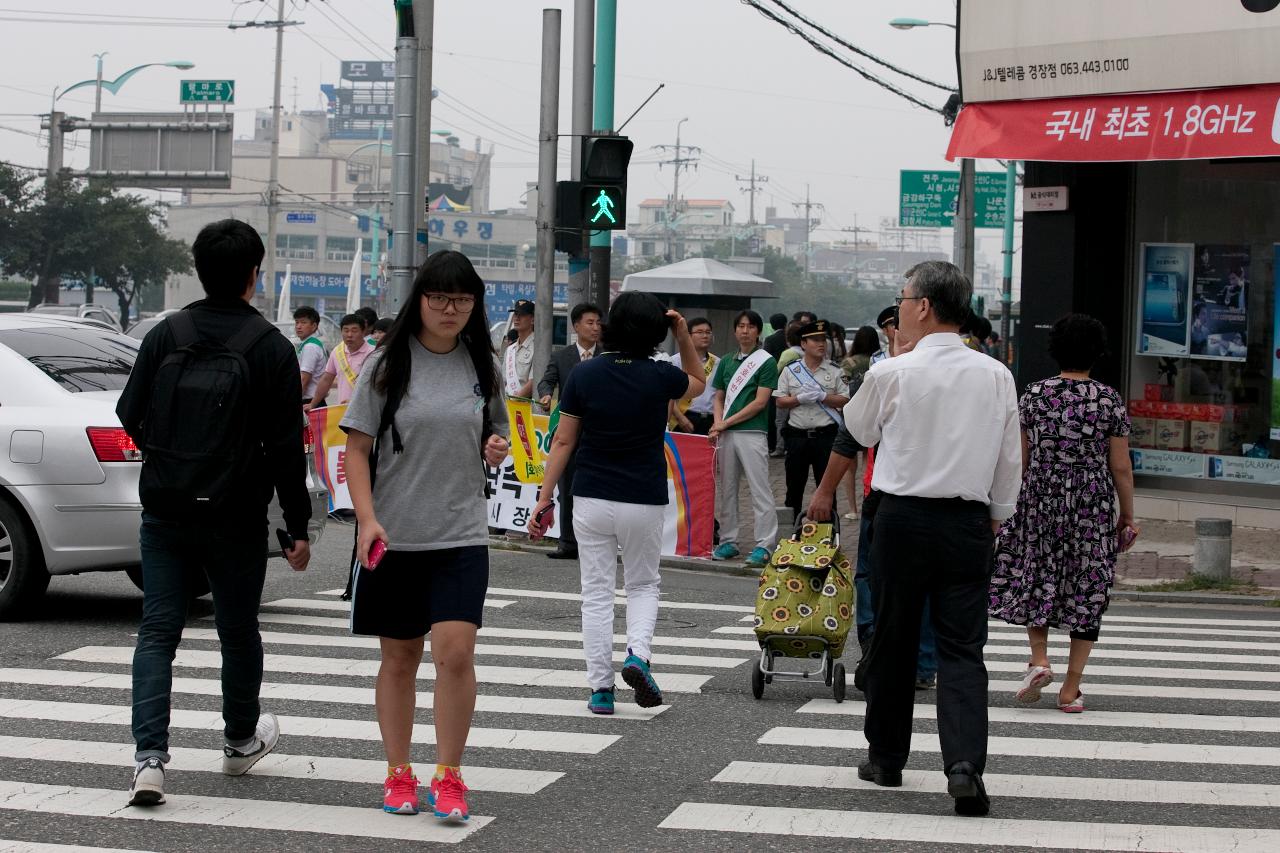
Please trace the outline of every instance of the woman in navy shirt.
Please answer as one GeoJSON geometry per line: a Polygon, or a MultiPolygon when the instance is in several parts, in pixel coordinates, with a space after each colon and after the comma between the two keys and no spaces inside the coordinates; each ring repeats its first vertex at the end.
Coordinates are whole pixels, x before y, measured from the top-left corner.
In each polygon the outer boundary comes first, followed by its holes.
{"type": "Polygon", "coordinates": [[[627,604],[628,655],[622,669],[623,680],[634,689],[638,706],[660,706],[663,697],[649,670],[650,646],[658,612],[659,573],[665,506],[668,502],[664,444],[669,402],[701,394],[705,385],[704,374],[684,318],[648,293],[624,293],[613,303],[603,335],[603,353],[577,366],[562,391],[560,420],[529,530],[538,539],[553,522],[553,491],[571,454],[576,453],[576,470],[573,485],[575,531],[578,537],[582,592],[583,641],[591,696],[587,707],[595,714],[612,714],[614,709],[613,627],[617,556],[621,546],[627,604]],[[674,332],[685,370],[651,358],[670,330],[674,332]]]}

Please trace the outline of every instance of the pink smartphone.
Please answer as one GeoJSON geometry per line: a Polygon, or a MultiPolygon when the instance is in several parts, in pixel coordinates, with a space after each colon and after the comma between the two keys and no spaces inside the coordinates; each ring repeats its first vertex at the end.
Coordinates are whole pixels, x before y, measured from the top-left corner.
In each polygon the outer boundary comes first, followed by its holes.
{"type": "Polygon", "coordinates": [[[376,568],[386,553],[387,547],[385,542],[381,540],[376,540],[370,548],[367,568],[372,570],[376,568]]]}
{"type": "Polygon", "coordinates": [[[1127,525],[1120,531],[1119,538],[1119,548],[1122,552],[1127,551],[1133,545],[1139,533],[1132,527],[1127,525]]]}

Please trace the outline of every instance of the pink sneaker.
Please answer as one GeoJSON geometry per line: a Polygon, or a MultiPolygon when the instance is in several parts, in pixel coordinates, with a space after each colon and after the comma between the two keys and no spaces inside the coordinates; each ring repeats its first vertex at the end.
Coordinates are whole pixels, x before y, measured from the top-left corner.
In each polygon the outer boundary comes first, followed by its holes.
{"type": "Polygon", "coordinates": [[[428,800],[434,811],[435,816],[443,820],[464,821],[469,820],[469,812],[465,796],[469,790],[458,775],[451,770],[446,770],[443,779],[433,778],[429,786],[428,800]]]}
{"type": "Polygon", "coordinates": [[[385,783],[384,806],[384,812],[395,814],[414,815],[419,814],[419,798],[418,794],[419,780],[407,768],[399,768],[396,772],[388,776],[385,783]]]}

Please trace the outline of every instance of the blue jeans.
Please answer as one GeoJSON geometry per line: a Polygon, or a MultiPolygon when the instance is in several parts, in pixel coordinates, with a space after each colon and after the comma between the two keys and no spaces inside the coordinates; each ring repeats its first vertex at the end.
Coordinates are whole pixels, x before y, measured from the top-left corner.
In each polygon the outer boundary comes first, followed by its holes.
{"type": "MultiPolygon", "coordinates": [[[[856,603],[856,629],[860,645],[867,647],[874,632],[874,610],[870,580],[870,558],[874,513],[868,514],[864,511],[859,521],[859,534],[855,573],[856,603]]],[[[926,597],[922,618],[917,663],[917,679],[931,679],[937,675],[936,645],[934,630],[931,622],[929,604],[926,597]]]]}
{"type": "Polygon", "coordinates": [[[144,594],[143,613],[133,660],[132,680],[133,688],[132,729],[139,762],[155,756],[167,763],[173,661],[186,619],[193,581],[200,572],[207,576],[215,608],[215,619],[222,655],[222,712],[227,742],[239,743],[254,737],[260,711],[259,696],[263,673],[263,651],[257,618],[265,576],[267,543],[266,526],[224,530],[165,521],[144,513],[140,534],[144,594]]]}

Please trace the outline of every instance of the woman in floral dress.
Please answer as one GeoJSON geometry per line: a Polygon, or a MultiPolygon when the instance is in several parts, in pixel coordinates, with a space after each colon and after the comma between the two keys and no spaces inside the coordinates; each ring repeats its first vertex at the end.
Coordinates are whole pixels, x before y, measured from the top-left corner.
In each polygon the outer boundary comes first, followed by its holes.
{"type": "Polygon", "coordinates": [[[1042,689],[1054,680],[1048,654],[1048,628],[1053,627],[1070,631],[1069,664],[1058,697],[1058,708],[1067,713],[1083,712],[1084,698],[1080,688],[1084,668],[1099,633],[1101,617],[1108,604],[1117,554],[1138,533],[1133,518],[1133,479],[1127,441],[1131,425],[1120,394],[1088,376],[1106,349],[1105,327],[1090,315],[1074,314],[1060,319],[1051,330],[1048,350],[1061,369],[1059,376],[1029,385],[1020,402],[1024,466],[1024,477],[1015,515],[1001,527],[996,543],[996,561],[990,588],[989,614],[1011,624],[1027,626],[1031,658],[1016,699],[1027,704],[1039,701],[1042,689]]]}

